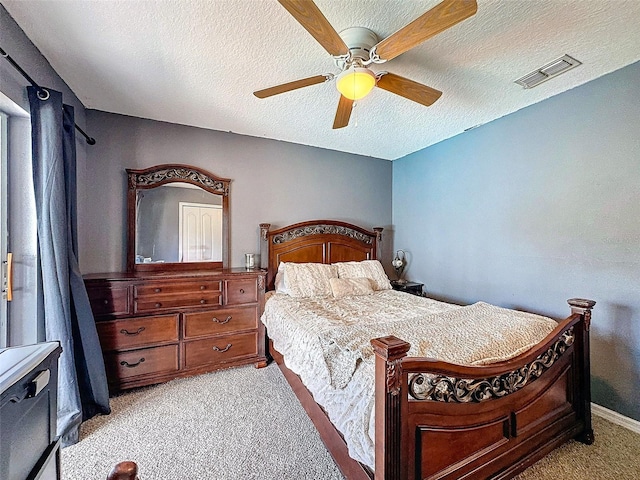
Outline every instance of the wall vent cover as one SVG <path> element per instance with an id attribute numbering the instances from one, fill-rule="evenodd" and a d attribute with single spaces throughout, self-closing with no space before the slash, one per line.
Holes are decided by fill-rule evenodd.
<path id="1" fill-rule="evenodd" d="M 581 62 L 570 56 L 565 54 L 565 55 L 542 67 L 526 75 L 515 81 L 517 84 L 521 85 L 526 89 L 532 88 L 548 80 L 582 64 Z"/>

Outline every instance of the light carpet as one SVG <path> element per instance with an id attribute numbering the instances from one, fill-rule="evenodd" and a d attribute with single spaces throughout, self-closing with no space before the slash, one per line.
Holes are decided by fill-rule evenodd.
<path id="1" fill-rule="evenodd" d="M 82 425 L 80 443 L 62 450 L 62 480 L 104 479 L 114 464 L 126 459 L 138 462 L 141 480 L 167 479 L 238 480 L 248 479 L 343 480 L 342 476 L 311 422 L 276 365 L 272 364 L 265 368 L 241 367 L 173 381 L 160 385 L 138 389 L 111 399 L 112 414 L 91 419 Z M 596 444 L 588 446 L 572 441 L 556 450 L 520 475 L 517 480 L 640 478 L 640 435 L 594 416 Z"/>

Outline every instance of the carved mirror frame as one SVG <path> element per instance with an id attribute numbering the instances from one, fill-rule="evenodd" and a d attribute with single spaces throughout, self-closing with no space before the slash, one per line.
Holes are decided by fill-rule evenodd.
<path id="1" fill-rule="evenodd" d="M 178 271 L 227 268 L 229 264 L 229 191 L 231 180 L 219 177 L 205 170 L 194 166 L 175 164 L 164 164 L 142 169 L 126 169 L 128 177 L 127 210 L 127 272 L 156 271 Z M 222 200 L 222 262 L 178 262 L 156 263 L 136 263 L 135 259 L 136 253 L 137 198 L 139 190 L 152 189 L 171 182 L 180 182 L 194 185 L 210 193 L 221 196 Z"/>

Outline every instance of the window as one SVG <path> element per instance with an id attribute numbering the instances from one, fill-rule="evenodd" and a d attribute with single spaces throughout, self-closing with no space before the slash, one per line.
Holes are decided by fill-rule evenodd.
<path id="1" fill-rule="evenodd" d="M 0 255 L 4 274 L 6 267 L 6 252 L 10 251 L 13 255 L 12 283 L 13 289 L 13 300 L 7 303 L 5 298 L 0 298 L 0 346 L 13 346 L 37 343 L 44 339 L 44 329 L 38 322 L 37 236 L 37 229 L 31 160 L 31 126 L 28 112 L 0 91 L 0 160 L 0 210 L 1 214 Z M 0 283 L 4 282 L 1 274 Z"/>

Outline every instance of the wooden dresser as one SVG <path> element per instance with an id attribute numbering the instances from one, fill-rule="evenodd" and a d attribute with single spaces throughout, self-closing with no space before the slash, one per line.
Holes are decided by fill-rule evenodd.
<path id="1" fill-rule="evenodd" d="M 264 325 L 259 320 L 263 311 L 266 271 L 258 270 L 237 269 L 202 270 L 170 273 L 141 272 L 85 275 L 85 282 L 95 318 L 102 348 L 111 392 L 139 386 L 163 382 L 175 378 L 254 362 L 257 368 L 266 366 Z"/>

